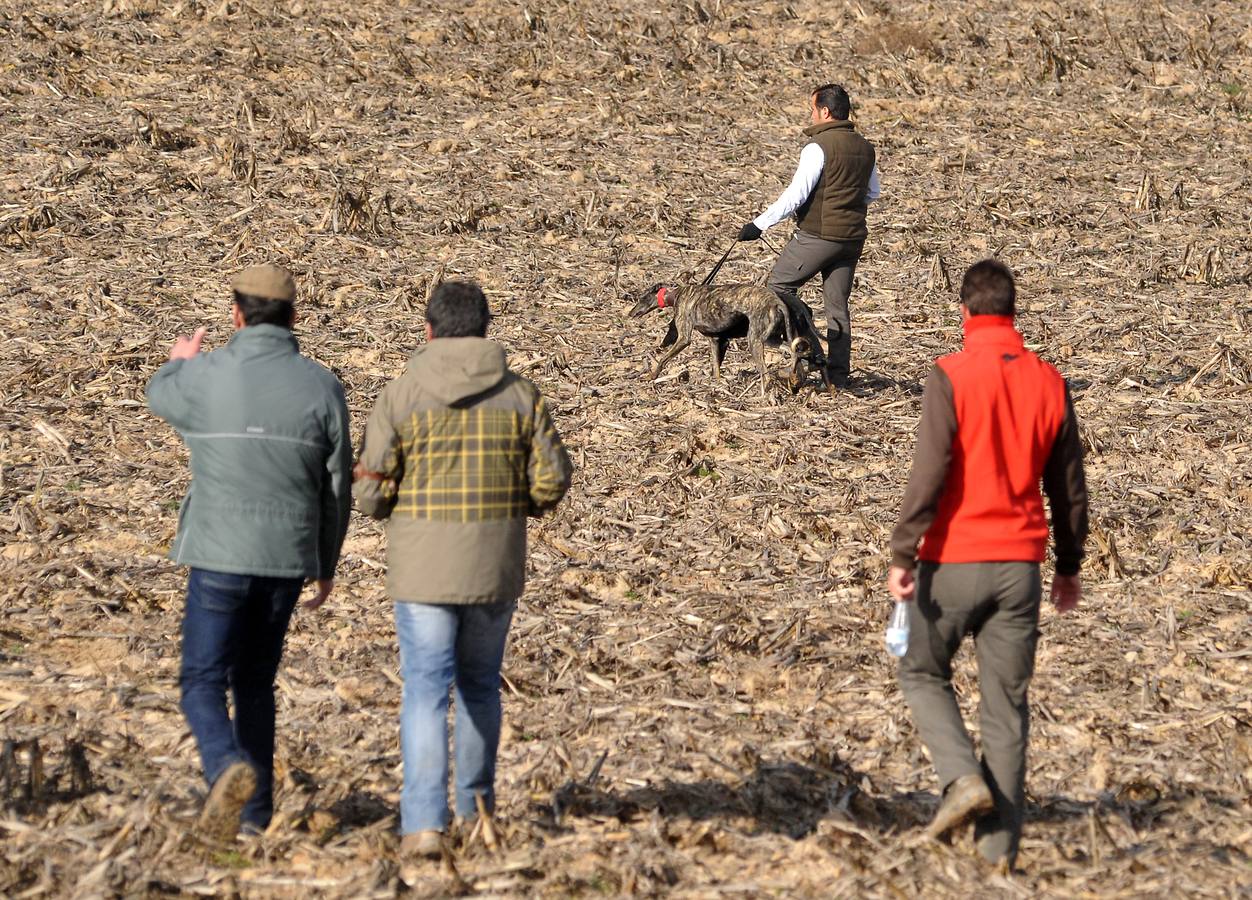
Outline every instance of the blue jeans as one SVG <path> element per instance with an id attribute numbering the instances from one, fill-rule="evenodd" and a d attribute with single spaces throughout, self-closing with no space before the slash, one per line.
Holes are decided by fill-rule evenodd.
<path id="1" fill-rule="evenodd" d="M 275 722 L 274 680 L 281 656 L 288 623 L 304 582 L 299 578 L 275 578 L 221 573 L 194 568 L 190 571 L 182 630 L 181 706 L 199 748 L 206 780 L 211 786 L 226 768 L 237 761 L 249 762 L 257 773 L 257 789 L 243 810 L 242 823 L 264 830 L 272 815 L 272 770 Z M 233 698 L 235 718 L 233 724 L 227 712 L 226 692 L 229 685 Z"/>
<path id="2" fill-rule="evenodd" d="M 472 818 L 476 815 L 475 793 L 481 794 L 489 812 L 494 809 L 494 773 L 501 724 L 500 673 L 505 643 L 515 605 L 514 601 L 485 605 L 441 605 L 401 601 L 394 606 L 404 688 L 401 716 L 401 745 L 404 771 L 401 798 L 401 833 L 407 834 L 425 830 L 443 830 L 448 825 L 448 715 L 449 689 L 455 682 L 455 812 L 459 817 Z"/>

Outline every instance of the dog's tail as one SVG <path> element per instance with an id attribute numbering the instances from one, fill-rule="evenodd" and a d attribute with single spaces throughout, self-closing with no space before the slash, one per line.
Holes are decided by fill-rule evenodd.
<path id="1" fill-rule="evenodd" d="M 796 338 L 790 310 L 780 298 L 770 290 L 775 307 L 782 313 L 785 330 L 786 338 L 788 346 L 795 346 Z"/>
<path id="2" fill-rule="evenodd" d="M 798 365 L 799 361 L 810 356 L 813 349 L 807 337 L 796 335 L 790 308 L 772 291 L 775 308 L 779 310 L 783 318 L 787 343 L 793 365 Z"/>

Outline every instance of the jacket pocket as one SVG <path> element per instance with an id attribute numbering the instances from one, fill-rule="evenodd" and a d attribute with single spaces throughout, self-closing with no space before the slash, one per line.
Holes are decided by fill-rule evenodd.
<path id="1" fill-rule="evenodd" d="M 219 613 L 234 613 L 241 609 L 247 601 L 251 584 L 251 576 L 214 572 L 193 568 L 190 579 L 191 583 L 190 587 L 196 602 L 202 609 Z"/>

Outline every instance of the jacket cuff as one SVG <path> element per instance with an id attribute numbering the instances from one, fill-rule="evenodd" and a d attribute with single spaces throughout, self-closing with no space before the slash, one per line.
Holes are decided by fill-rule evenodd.
<path id="1" fill-rule="evenodd" d="M 904 554 L 899 551 L 893 550 L 891 558 L 891 566 L 911 570 L 916 567 L 916 559 L 915 555 Z"/>
<path id="2" fill-rule="evenodd" d="M 1055 570 L 1057 575 L 1069 577 L 1079 575 L 1081 564 L 1081 557 L 1062 557 L 1058 556 L 1056 562 Z"/>
<path id="3" fill-rule="evenodd" d="M 353 494 L 360 512 L 373 519 L 383 520 L 389 517 L 395 501 L 394 497 L 387 497 L 382 488 L 383 482 L 375 481 L 371 479 L 360 479 L 353 486 Z"/>

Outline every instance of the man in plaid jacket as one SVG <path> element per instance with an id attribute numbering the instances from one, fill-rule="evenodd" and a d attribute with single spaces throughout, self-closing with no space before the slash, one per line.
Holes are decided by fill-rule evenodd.
<path id="1" fill-rule="evenodd" d="M 571 463 L 536 386 L 507 369 L 503 348 L 485 338 L 490 315 L 482 289 L 469 282 L 444 282 L 433 292 L 427 310 L 427 343 L 414 354 L 403 374 L 384 387 L 369 418 L 353 491 L 363 513 L 388 522 L 388 593 L 394 601 L 404 687 L 401 717 L 401 743 L 404 771 L 401 805 L 402 854 L 437 857 L 450 818 L 447 801 L 448 763 L 447 707 L 450 686 L 456 685 L 456 816 L 471 820 L 477 813 L 476 794 L 490 812 L 494 807 L 494 768 L 501 722 L 500 669 L 510 620 L 524 583 L 527 516 L 538 516 L 561 501 L 571 481 Z"/>

